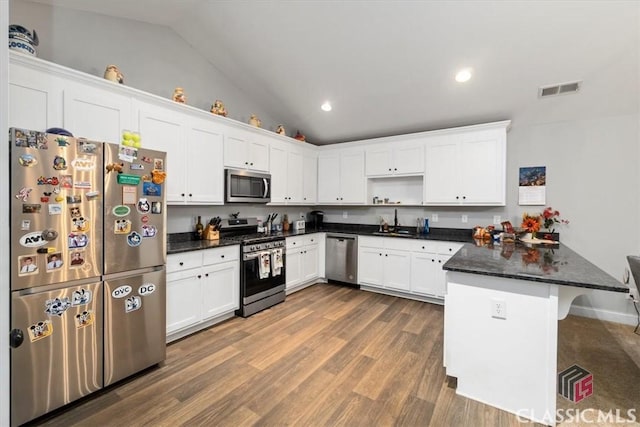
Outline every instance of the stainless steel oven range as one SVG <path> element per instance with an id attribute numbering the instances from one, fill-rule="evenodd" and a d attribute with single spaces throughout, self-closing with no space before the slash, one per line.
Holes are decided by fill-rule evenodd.
<path id="1" fill-rule="evenodd" d="M 262 233 L 257 233 L 257 221 L 254 217 L 223 220 L 221 231 L 221 238 L 237 240 L 241 244 L 240 273 L 240 307 L 235 313 L 242 317 L 248 317 L 258 312 L 284 301 L 286 296 L 285 290 L 286 276 L 286 246 L 285 237 L 280 233 L 267 235 Z"/>

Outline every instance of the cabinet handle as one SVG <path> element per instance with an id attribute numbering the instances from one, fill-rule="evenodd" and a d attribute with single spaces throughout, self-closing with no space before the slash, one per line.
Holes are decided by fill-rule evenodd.
<path id="1" fill-rule="evenodd" d="M 185 193 L 181 193 L 181 196 L 184 197 L 185 195 Z"/>
<path id="2" fill-rule="evenodd" d="M 394 171 L 397 171 L 397 168 L 394 168 Z"/>
<path id="3" fill-rule="evenodd" d="M 435 259 L 432 259 L 432 262 L 435 262 Z"/>
<path id="4" fill-rule="evenodd" d="M 225 256 L 226 255 L 221 255 L 221 258 L 224 258 Z"/>
<path id="5" fill-rule="evenodd" d="M 209 274 L 207 273 L 206 272 L 205 277 L 209 277 Z"/>
<path id="6" fill-rule="evenodd" d="M 438 263 L 441 263 L 443 261 L 439 260 L 438 259 Z"/>
<path id="7" fill-rule="evenodd" d="M 341 200 L 343 200 L 342 196 L 340 199 Z"/>
<path id="8" fill-rule="evenodd" d="M 251 162 L 250 165 L 253 166 L 254 164 L 255 163 Z"/>
<path id="9" fill-rule="evenodd" d="M 203 276 L 200 275 L 198 275 L 197 278 L 199 279 Z"/>
<path id="10" fill-rule="evenodd" d="M 388 257 L 388 254 L 385 254 L 385 257 Z"/>
<path id="11" fill-rule="evenodd" d="M 243 163 L 246 165 L 248 165 L 248 162 Z"/>
<path id="12" fill-rule="evenodd" d="M 393 169 L 390 168 L 387 170 L 391 171 Z"/>
<path id="13" fill-rule="evenodd" d="M 314 242 L 314 239 L 309 240 L 312 242 Z"/>
<path id="14" fill-rule="evenodd" d="M 305 196 L 304 198 L 305 202 L 307 199 Z"/>
<path id="15" fill-rule="evenodd" d="M 460 199 L 459 198 L 459 196 L 456 196 L 456 200 Z"/>
<path id="16" fill-rule="evenodd" d="M 449 248 L 450 253 L 452 250 L 452 248 Z"/>
<path id="17" fill-rule="evenodd" d="M 182 266 L 184 265 L 184 262 L 179 262 L 179 265 Z"/>
<path id="18" fill-rule="evenodd" d="M 425 248 L 423 245 L 422 247 L 423 251 Z"/>
<path id="19" fill-rule="evenodd" d="M 463 196 L 463 199 L 466 199 L 466 196 Z"/>
<path id="20" fill-rule="evenodd" d="M 339 200 L 339 198 L 336 198 L 336 200 Z"/>
<path id="21" fill-rule="evenodd" d="M 192 193 L 189 193 L 189 197 L 192 197 Z"/>
<path id="22" fill-rule="evenodd" d="M 296 245 L 296 242 L 292 242 L 292 245 Z"/>
<path id="23" fill-rule="evenodd" d="M 379 255 L 380 256 L 382 256 L 381 252 Z"/>

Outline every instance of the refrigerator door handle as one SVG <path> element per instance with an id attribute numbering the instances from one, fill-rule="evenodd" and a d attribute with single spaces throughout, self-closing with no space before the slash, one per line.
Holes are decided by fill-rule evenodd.
<path id="1" fill-rule="evenodd" d="M 22 330 L 18 329 L 13 329 L 10 334 L 10 346 L 13 348 L 17 348 L 21 346 L 24 340 L 24 333 Z"/>

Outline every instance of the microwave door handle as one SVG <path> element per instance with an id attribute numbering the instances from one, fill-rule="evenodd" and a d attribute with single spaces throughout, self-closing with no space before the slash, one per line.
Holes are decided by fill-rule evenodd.
<path id="1" fill-rule="evenodd" d="M 267 198 L 267 196 L 269 192 L 269 183 L 267 179 L 265 178 L 263 178 L 264 186 L 265 190 L 263 196 L 263 198 Z"/>

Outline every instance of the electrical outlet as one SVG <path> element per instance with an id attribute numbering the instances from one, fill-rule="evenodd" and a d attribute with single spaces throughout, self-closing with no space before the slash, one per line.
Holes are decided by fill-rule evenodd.
<path id="1" fill-rule="evenodd" d="M 432 213 L 431 218 L 431 222 L 434 223 L 438 222 L 438 214 L 436 213 Z"/>
<path id="2" fill-rule="evenodd" d="M 497 299 L 493 298 L 491 301 L 491 317 L 499 319 L 506 319 L 507 313 L 507 309 L 505 300 L 501 299 Z"/>
<path id="3" fill-rule="evenodd" d="M 347 219 L 348 217 L 348 211 L 343 211 L 342 217 L 343 219 Z"/>
<path id="4" fill-rule="evenodd" d="M 305 214 L 302 212 L 300 212 L 300 217 L 301 219 L 305 219 Z"/>
<path id="5" fill-rule="evenodd" d="M 494 225 L 498 225 L 501 224 L 501 216 L 499 215 L 494 215 L 493 219 L 493 223 Z"/>
<path id="6" fill-rule="evenodd" d="M 461 217 L 461 222 L 464 223 L 468 223 L 468 215 L 464 214 Z"/>

